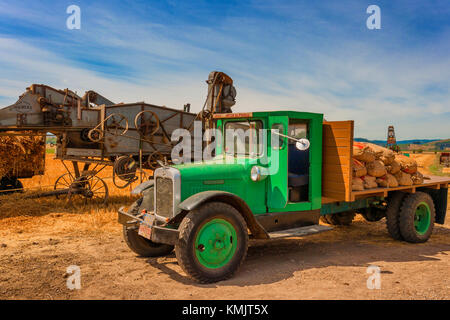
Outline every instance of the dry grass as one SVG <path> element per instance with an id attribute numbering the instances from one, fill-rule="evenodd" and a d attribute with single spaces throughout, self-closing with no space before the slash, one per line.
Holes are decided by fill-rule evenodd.
<path id="1" fill-rule="evenodd" d="M 54 196 L 34 199 L 26 198 L 29 196 L 44 191 L 52 190 L 55 182 L 58 177 L 67 172 L 60 160 L 55 160 L 53 155 L 46 155 L 46 170 L 44 175 L 21 180 L 25 189 L 25 193 L 18 193 L 0 196 L 0 224 L 13 230 L 26 232 L 30 227 L 36 229 L 36 226 L 47 226 L 47 220 L 54 224 L 54 219 L 46 219 L 47 215 L 53 218 L 57 217 L 60 222 L 64 221 L 69 222 L 68 225 L 78 230 L 91 231 L 106 230 L 119 227 L 116 221 L 118 208 L 122 206 L 127 206 L 135 200 L 135 197 L 131 196 L 130 191 L 140 183 L 136 182 L 124 189 L 120 189 L 114 186 L 112 179 L 112 167 L 105 168 L 99 175 L 107 184 L 109 191 L 109 199 L 106 205 L 89 201 L 85 202 L 83 198 L 76 198 L 73 203 L 69 203 L 64 199 L 58 199 Z M 66 162 L 67 166 L 72 169 L 71 163 Z M 64 231 L 64 226 L 61 231 Z"/>

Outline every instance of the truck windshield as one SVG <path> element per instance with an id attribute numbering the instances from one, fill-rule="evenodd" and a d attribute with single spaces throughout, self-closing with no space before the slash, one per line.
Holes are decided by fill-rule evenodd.
<path id="1" fill-rule="evenodd" d="M 246 156 L 250 156 L 254 157 L 260 155 L 262 151 L 261 143 L 263 130 L 262 129 L 262 121 L 230 121 L 225 124 L 225 133 L 224 131 L 225 139 L 225 147 L 224 149 L 226 154 Z"/>

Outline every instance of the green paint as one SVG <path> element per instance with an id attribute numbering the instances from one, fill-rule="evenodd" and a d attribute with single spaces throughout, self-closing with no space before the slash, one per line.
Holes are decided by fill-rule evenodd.
<path id="1" fill-rule="evenodd" d="M 207 185 L 211 185 L 224 184 L 225 182 L 225 180 L 221 179 L 219 180 L 205 180 L 204 179 L 203 184 Z"/>
<path id="2" fill-rule="evenodd" d="M 199 230 L 196 236 L 195 243 L 195 252 L 198 260 L 204 267 L 215 269 L 225 266 L 233 257 L 236 251 L 238 241 L 236 231 L 232 224 L 225 220 L 221 219 L 214 219 L 204 224 Z"/>
<path id="3" fill-rule="evenodd" d="M 421 202 L 417 207 L 415 212 L 414 221 L 414 225 L 417 233 L 421 235 L 425 234 L 428 230 L 430 226 L 431 222 L 431 212 L 429 207 L 427 203 L 425 202 Z"/>
<path id="4" fill-rule="evenodd" d="M 180 200 L 182 201 L 200 192 L 209 190 L 226 191 L 234 194 L 244 200 L 255 215 L 282 211 L 286 212 L 295 211 L 313 210 L 321 208 L 322 150 L 322 132 L 323 114 L 289 111 L 276 111 L 274 112 L 254 112 L 252 118 L 219 119 L 215 125 L 222 131 L 228 121 L 261 121 L 264 129 L 270 130 L 273 125 L 280 124 L 284 126 L 284 134 L 288 133 L 289 120 L 297 119 L 309 123 L 309 138 L 311 145 L 309 150 L 310 166 L 309 201 L 297 203 L 288 203 L 287 167 L 288 155 L 287 138 L 281 138 L 285 142 L 280 150 L 273 150 L 271 143 L 272 137 L 268 133 L 267 142 L 267 152 L 259 157 L 237 156 L 226 155 L 224 151 L 224 141 L 217 141 L 215 159 L 202 162 L 174 166 L 181 171 L 181 195 Z M 252 181 L 250 177 L 251 170 L 254 165 L 274 169 L 274 163 L 278 163 L 278 170 L 274 171 L 268 178 L 257 182 Z M 210 184 L 209 181 L 224 181 L 220 184 Z M 224 163 L 224 159 L 233 159 L 232 163 Z M 273 159 L 276 155 L 277 159 Z"/>
<path id="5" fill-rule="evenodd" d="M 288 143 L 287 138 L 276 135 L 267 141 L 268 145 L 267 149 L 269 154 L 270 161 L 269 166 L 273 172 L 268 178 L 268 192 L 267 205 L 271 210 L 278 211 L 286 207 L 288 200 L 288 193 L 287 156 Z M 287 135 L 288 125 L 289 120 L 287 116 L 270 116 L 268 122 L 269 124 L 268 129 L 273 129 L 282 128 L 283 130 L 281 134 Z M 274 140 L 279 142 L 277 147 L 271 145 Z"/>

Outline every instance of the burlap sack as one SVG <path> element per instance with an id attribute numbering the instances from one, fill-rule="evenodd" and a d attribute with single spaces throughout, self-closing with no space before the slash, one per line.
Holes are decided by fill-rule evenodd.
<path id="1" fill-rule="evenodd" d="M 388 165 L 386 165 L 387 172 L 393 175 L 397 173 L 401 170 L 401 167 L 399 162 L 395 160 L 394 160 Z"/>
<path id="2" fill-rule="evenodd" d="M 363 184 L 365 189 L 370 189 L 379 187 L 376 181 L 376 177 L 371 176 L 367 175 L 360 178 L 363 179 Z"/>
<path id="3" fill-rule="evenodd" d="M 362 191 L 364 190 L 364 186 L 363 181 L 361 178 L 357 177 L 358 178 L 353 178 L 352 183 L 352 191 Z"/>
<path id="4" fill-rule="evenodd" d="M 423 184 L 424 180 L 424 178 L 423 174 L 417 171 L 417 172 L 411 175 L 411 179 L 412 179 L 414 185 Z"/>
<path id="5" fill-rule="evenodd" d="M 392 175 L 388 173 L 384 176 L 377 178 L 376 181 L 379 187 L 385 187 L 383 188 L 390 187 L 398 187 L 398 182 L 396 178 Z"/>
<path id="6" fill-rule="evenodd" d="M 388 187 L 398 187 L 398 185 L 399 185 L 397 180 L 394 175 L 388 173 L 386 176 L 388 181 Z"/>
<path id="7" fill-rule="evenodd" d="M 370 143 L 367 143 L 367 146 L 371 148 L 374 152 L 376 158 L 382 160 L 385 165 L 390 165 L 395 158 L 395 153 L 391 150 L 387 148 L 374 144 Z"/>
<path id="8" fill-rule="evenodd" d="M 399 185 L 402 186 L 409 186 L 413 185 L 413 182 L 411 178 L 411 175 L 402 171 L 399 171 L 396 175 L 395 173 L 395 177 L 397 180 Z"/>
<path id="9" fill-rule="evenodd" d="M 368 175 L 375 177 L 380 177 L 386 175 L 387 172 L 383 162 L 380 160 L 375 160 L 375 161 L 367 163 L 366 164 L 367 171 Z"/>
<path id="10" fill-rule="evenodd" d="M 363 176 L 367 174 L 367 170 L 364 164 L 364 163 L 361 162 L 355 159 L 353 159 L 353 177 L 359 177 Z"/>
<path id="11" fill-rule="evenodd" d="M 396 159 L 399 163 L 403 172 L 410 174 L 416 173 L 417 171 L 417 162 L 413 159 L 409 157 L 399 154 L 398 153 L 395 157 L 395 161 Z"/>
<path id="12" fill-rule="evenodd" d="M 357 160 L 365 162 L 371 162 L 375 160 L 375 155 L 372 149 L 368 147 L 365 143 L 358 142 L 354 142 L 353 147 L 353 157 Z"/>
<path id="13" fill-rule="evenodd" d="M 379 187 L 381 187 L 385 188 L 389 186 L 388 179 L 386 175 L 381 177 L 376 178 L 376 181 Z"/>

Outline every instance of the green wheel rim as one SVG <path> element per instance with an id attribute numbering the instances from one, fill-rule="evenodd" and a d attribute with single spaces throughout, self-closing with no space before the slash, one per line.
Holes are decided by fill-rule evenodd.
<path id="1" fill-rule="evenodd" d="M 198 260 L 202 265 L 208 268 L 215 269 L 225 266 L 233 257 L 236 251 L 237 245 L 237 236 L 236 231 L 232 224 L 223 219 L 214 219 L 204 224 L 199 230 L 196 236 L 194 249 Z"/>
<path id="2" fill-rule="evenodd" d="M 425 202 L 420 202 L 415 211 L 414 220 L 414 225 L 417 233 L 421 235 L 425 234 L 428 230 L 430 226 L 431 222 L 431 212 L 429 207 L 427 203 Z"/>

